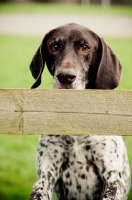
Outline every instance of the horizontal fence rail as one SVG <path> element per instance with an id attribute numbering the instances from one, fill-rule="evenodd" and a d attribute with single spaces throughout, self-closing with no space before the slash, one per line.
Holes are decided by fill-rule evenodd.
<path id="1" fill-rule="evenodd" d="M 0 134 L 37 134 L 78 135 L 132 135 L 132 91 L 114 90 L 45 90 L 41 89 L 37 90 L 25 89 L 0 89 Z"/>

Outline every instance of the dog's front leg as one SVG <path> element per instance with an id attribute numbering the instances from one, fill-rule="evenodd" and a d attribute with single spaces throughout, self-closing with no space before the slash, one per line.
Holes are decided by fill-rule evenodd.
<path id="1" fill-rule="evenodd" d="M 101 195 L 101 200 L 126 200 L 130 185 L 130 175 L 128 161 L 126 151 L 122 138 L 119 136 L 92 136 L 88 138 L 88 141 L 86 141 L 86 149 L 87 153 L 86 154 L 87 156 L 97 168 L 98 173 L 100 176 L 103 182 L 103 189 Z M 91 142 L 90 140 L 91 137 Z"/>
<path id="2" fill-rule="evenodd" d="M 115 178 L 115 181 L 111 181 L 110 183 L 110 181 L 106 182 L 106 190 L 104 195 L 103 196 L 103 200 L 121 200 L 125 199 L 123 197 L 123 185 L 121 181 L 119 180 L 117 179 L 119 178 Z"/>
<path id="3" fill-rule="evenodd" d="M 98 170 L 101 177 L 104 182 L 105 190 L 104 188 L 104 193 L 102 196 L 102 200 L 126 200 L 127 196 L 127 190 L 129 190 L 129 175 L 129 166 L 128 164 L 126 150 L 122 137 L 118 136 L 102 136 L 98 142 L 96 144 L 96 148 L 98 151 L 98 153 L 95 153 L 94 160 L 97 167 L 98 165 Z M 128 183 L 125 183 L 125 179 L 126 181 Z M 126 176 L 123 175 L 126 174 Z"/>
<path id="4" fill-rule="evenodd" d="M 37 168 L 38 178 L 33 188 L 33 190 L 30 197 L 30 200 L 51 200 L 52 198 L 52 193 L 56 182 L 60 176 L 60 171 L 63 161 L 63 156 L 64 152 L 63 145 L 61 144 L 59 144 L 59 142 L 58 138 L 55 138 L 58 136 L 41 136 L 38 149 L 37 162 Z"/>

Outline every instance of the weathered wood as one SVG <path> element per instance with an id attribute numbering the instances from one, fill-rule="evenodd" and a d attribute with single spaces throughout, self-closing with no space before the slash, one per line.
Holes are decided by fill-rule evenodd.
<path id="1" fill-rule="evenodd" d="M 17 89 L 0 89 L 0 133 L 7 134 L 50 134 L 81 135 L 85 134 L 92 135 L 132 135 L 132 91 L 106 90 L 39 90 Z"/>

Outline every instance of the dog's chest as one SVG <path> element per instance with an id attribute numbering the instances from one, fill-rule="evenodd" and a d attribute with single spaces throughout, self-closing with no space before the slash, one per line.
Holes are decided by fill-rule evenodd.
<path id="1" fill-rule="evenodd" d="M 96 166 L 89 160 L 88 160 L 87 156 L 80 146 L 74 144 L 74 145 L 70 147 L 65 156 L 65 161 L 62 166 L 61 169 L 61 174 L 60 178 L 57 182 L 55 188 L 55 190 L 57 194 L 59 200 L 61 199 L 66 200 L 73 200 L 71 199 L 78 200 L 88 200 L 99 199 L 102 189 L 103 186 L 102 181 L 98 173 Z"/>

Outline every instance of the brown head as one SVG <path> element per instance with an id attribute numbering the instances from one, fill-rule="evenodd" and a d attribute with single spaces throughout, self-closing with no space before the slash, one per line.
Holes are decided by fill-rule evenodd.
<path id="1" fill-rule="evenodd" d="M 120 80 L 122 68 L 120 63 L 116 56 L 107 44 L 96 34 L 87 28 L 76 24 L 72 23 L 57 28 L 52 30 L 48 33 L 44 37 L 41 44 L 33 58 L 30 67 L 33 76 L 36 80 L 32 87 L 33 88 L 38 87 L 41 83 L 41 78 L 45 63 L 46 63 L 49 71 L 54 78 L 54 88 L 63 89 L 113 89 L 118 86 Z"/>

